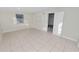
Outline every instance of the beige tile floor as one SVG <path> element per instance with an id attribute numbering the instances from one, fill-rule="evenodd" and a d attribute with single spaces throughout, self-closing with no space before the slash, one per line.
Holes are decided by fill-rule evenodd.
<path id="1" fill-rule="evenodd" d="M 56 36 L 51 33 L 45 32 L 39 30 L 33 29 L 27 29 L 23 30 L 12 32 L 7 33 L 3 34 L 3 38 L 0 44 L 0 52 L 75 52 L 79 51 L 79 48 L 78 50 L 76 42 L 74 42 L 70 40 L 62 38 Z"/>

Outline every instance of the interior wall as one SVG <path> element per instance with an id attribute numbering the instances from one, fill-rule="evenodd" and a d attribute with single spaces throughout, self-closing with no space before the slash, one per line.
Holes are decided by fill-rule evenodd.
<path id="1" fill-rule="evenodd" d="M 33 16 L 32 27 L 37 29 L 47 31 L 47 25 L 48 19 L 47 21 L 48 17 L 45 17 L 48 15 L 45 13 L 37 13 L 33 14 Z"/>
<path id="2" fill-rule="evenodd" d="M 31 18 L 31 14 L 24 13 L 24 24 L 15 24 L 16 12 L 0 12 L 1 25 L 2 31 L 3 33 L 6 32 L 14 31 L 27 28 L 29 27 L 29 21 Z"/>
<path id="3" fill-rule="evenodd" d="M 79 22 L 79 8 L 77 7 L 68 7 L 70 8 L 66 7 L 62 8 L 64 7 L 60 8 L 56 8 L 55 11 L 64 11 L 64 19 L 63 23 L 62 36 L 66 37 L 70 39 L 72 39 L 76 41 L 79 40 L 79 26 L 78 28 Z"/>
<path id="4" fill-rule="evenodd" d="M 1 31 L 2 33 L 1 28 L 1 18 L 0 21 L 0 43 L 2 39 L 2 34 Z"/>
<path id="5" fill-rule="evenodd" d="M 34 22 L 33 26 L 38 29 L 40 29 L 46 31 L 47 31 L 48 19 L 48 13 L 62 12 L 64 12 L 64 18 L 62 32 L 62 36 L 64 36 L 72 39 L 77 40 L 79 39 L 79 26 L 78 28 L 79 22 L 79 8 L 57 8 L 44 12 L 40 12 L 33 15 L 34 17 L 33 21 L 34 20 L 33 24 Z"/>
<path id="6" fill-rule="evenodd" d="M 1 32 L 1 19 L 0 21 L 0 34 Z"/>
<path id="7" fill-rule="evenodd" d="M 79 23 L 79 8 L 64 8 L 65 16 L 64 17 L 64 21 L 62 35 L 65 36 L 66 36 L 76 40 L 79 40 L 79 25 L 78 27 Z"/>

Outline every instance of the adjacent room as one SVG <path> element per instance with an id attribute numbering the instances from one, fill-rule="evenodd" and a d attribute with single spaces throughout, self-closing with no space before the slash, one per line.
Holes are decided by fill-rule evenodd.
<path id="1" fill-rule="evenodd" d="M 79 25 L 78 27 L 79 23 L 79 8 L 77 7 L 0 7 L 0 52 L 79 52 Z"/>

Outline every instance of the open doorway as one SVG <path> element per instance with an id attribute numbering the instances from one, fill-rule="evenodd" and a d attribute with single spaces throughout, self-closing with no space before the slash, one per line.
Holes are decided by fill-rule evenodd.
<path id="1" fill-rule="evenodd" d="M 54 13 L 49 13 L 48 16 L 48 32 L 53 32 L 54 20 Z"/>

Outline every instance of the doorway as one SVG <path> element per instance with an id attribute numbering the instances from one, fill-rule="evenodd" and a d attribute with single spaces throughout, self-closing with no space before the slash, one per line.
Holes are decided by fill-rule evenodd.
<path id="1" fill-rule="evenodd" d="M 48 16 L 48 32 L 53 32 L 54 20 L 54 13 L 49 13 Z"/>

